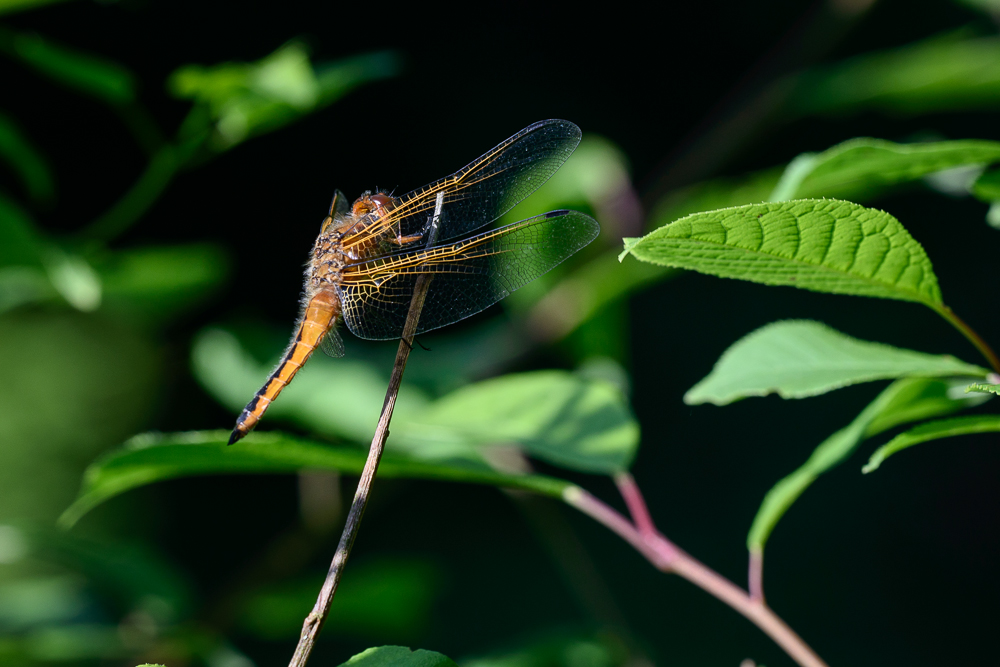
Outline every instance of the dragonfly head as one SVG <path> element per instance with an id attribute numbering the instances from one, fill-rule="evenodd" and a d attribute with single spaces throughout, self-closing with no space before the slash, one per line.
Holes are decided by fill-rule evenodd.
<path id="1" fill-rule="evenodd" d="M 359 218 L 372 213 L 376 213 L 380 214 L 386 212 L 392 208 L 392 200 L 387 194 L 380 192 L 373 194 L 366 192 L 353 203 L 352 213 L 354 217 Z"/>

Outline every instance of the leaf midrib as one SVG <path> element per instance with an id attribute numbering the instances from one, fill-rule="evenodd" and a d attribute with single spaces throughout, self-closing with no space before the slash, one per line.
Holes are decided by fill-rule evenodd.
<path id="1" fill-rule="evenodd" d="M 758 251 L 753 251 L 735 246 L 697 239 L 674 237 L 666 237 L 667 239 L 702 245 L 755 255 L 769 257 L 832 273 L 842 277 L 845 273 L 854 279 L 884 288 L 888 284 L 866 277 L 841 271 L 822 265 L 812 264 L 796 258 L 787 258 Z M 898 292 L 910 293 L 920 296 L 915 301 L 922 303 L 937 311 L 939 304 L 924 297 L 921 293 L 909 289 L 893 286 Z M 630 249 L 631 254 L 644 244 L 642 240 Z M 647 237 L 643 240 L 654 240 L 655 237 Z"/>

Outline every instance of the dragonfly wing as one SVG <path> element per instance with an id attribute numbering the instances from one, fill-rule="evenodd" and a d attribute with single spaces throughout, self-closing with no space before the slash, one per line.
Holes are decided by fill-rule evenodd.
<path id="1" fill-rule="evenodd" d="M 345 349 L 343 340 L 335 326 L 331 326 L 320 342 L 320 348 L 326 355 L 335 358 L 340 358 L 345 356 Z"/>
<path id="2" fill-rule="evenodd" d="M 599 232 L 598 222 L 586 215 L 575 211 L 555 211 L 449 244 L 385 256 L 347 266 L 340 289 L 344 321 L 352 332 L 361 338 L 383 340 L 400 337 L 409 310 L 416 279 L 423 274 L 431 277 L 426 300 L 418 322 L 417 333 L 426 332 L 456 322 L 481 311 L 550 270 L 592 241 Z"/>
<path id="3" fill-rule="evenodd" d="M 391 210 L 366 231 L 373 234 L 391 234 L 398 237 L 420 237 L 426 232 L 432 219 L 438 215 L 438 231 L 436 242 L 461 237 L 496 220 L 532 193 L 553 175 L 576 149 L 581 137 L 581 131 L 574 123 L 562 120 L 548 120 L 535 123 L 516 134 L 454 174 L 394 199 Z"/>

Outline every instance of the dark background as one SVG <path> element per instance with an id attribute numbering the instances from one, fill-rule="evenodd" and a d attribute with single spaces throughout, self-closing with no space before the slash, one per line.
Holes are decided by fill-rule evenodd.
<path id="1" fill-rule="evenodd" d="M 142 100 L 165 127 L 177 126 L 188 105 L 165 94 L 163 82 L 178 65 L 259 59 L 293 37 L 305 39 L 317 61 L 386 48 L 400 52 L 406 69 L 396 78 L 362 87 L 329 108 L 276 133 L 260 137 L 177 179 L 157 206 L 115 245 L 214 241 L 230 249 L 234 270 L 224 293 L 162 334 L 167 370 L 156 408 L 138 430 L 226 428 L 234 417 L 206 395 L 189 375 L 187 356 L 192 334 L 210 323 L 242 316 L 290 329 L 297 312 L 302 266 L 334 187 L 353 197 L 372 186 L 409 190 L 453 171 L 533 120 L 563 117 L 618 144 L 628 157 L 637 189 L 648 207 L 666 190 L 708 177 L 769 167 L 858 135 L 903 141 L 928 130 L 942 137 L 1000 139 L 993 110 L 897 117 L 871 112 L 790 122 L 745 120 L 731 136 L 713 135 L 723 122 L 746 110 L 756 93 L 780 74 L 972 25 L 989 33 L 990 21 L 957 3 L 883 0 L 859 15 L 822 2 L 736 2 L 552 7 L 536 3 L 434 7 L 426 4 L 125 2 L 112 4 L 66 3 L 10 17 L 6 23 L 124 63 L 142 79 Z M 986 664 L 995 658 L 998 528 L 1000 452 L 989 436 L 936 443 L 905 454 L 870 477 L 858 470 L 873 445 L 816 483 L 785 516 L 768 545 L 765 581 L 769 604 L 832 665 Z M 764 494 L 774 482 L 802 463 L 816 444 L 852 419 L 882 387 L 863 385 L 809 400 L 753 399 L 723 408 L 685 406 L 680 399 L 735 339 L 775 319 L 812 318 L 860 338 L 977 361 L 975 350 L 934 314 L 916 305 L 809 293 L 690 274 L 647 290 L 629 301 L 631 400 L 644 434 L 634 472 L 661 530 L 683 548 L 740 585 L 746 580 L 745 534 Z M 462 485 L 379 480 L 353 555 L 358 562 L 400 554 L 434 562 L 443 579 L 432 617 L 421 636 L 400 641 L 459 657 L 512 647 L 549 634 L 587 632 L 601 624 L 582 607 L 515 504 L 495 489 Z M 193 478 L 133 492 L 101 511 L 131 517 L 117 522 L 116 534 L 152 544 L 193 579 L 205 607 L 297 519 L 295 479 L 268 477 Z M 792 662 L 747 620 L 679 578 L 661 575 L 611 533 L 584 517 L 558 507 L 586 550 L 635 642 L 654 664 L 732 665 L 747 657 L 772 667 Z M 60 181 L 59 200 L 39 218 L 49 232 L 70 234 L 104 210 L 135 178 L 145 161 L 116 119 L 101 106 L 4 61 L 5 106 L 50 157 Z M 929 250 L 947 302 L 989 340 L 1000 324 L 995 308 L 997 232 L 984 224 L 985 204 L 918 191 L 879 200 Z M 235 636 L 232 641 L 259 665 L 285 664 L 294 644 Z M 320 644 L 314 664 L 337 664 L 369 643 L 336 637 Z M 556 349 L 536 353 L 516 369 L 570 365 L 566 353 Z M 570 476 L 619 507 L 609 480 Z M 310 568 L 321 573 L 333 549 L 335 535 L 312 557 Z"/>

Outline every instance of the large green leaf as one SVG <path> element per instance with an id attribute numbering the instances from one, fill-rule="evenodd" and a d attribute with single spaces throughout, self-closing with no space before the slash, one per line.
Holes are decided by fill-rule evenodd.
<path id="1" fill-rule="evenodd" d="M 634 456 L 639 440 L 638 426 L 621 394 L 606 383 L 588 380 L 561 370 L 510 375 L 466 386 L 433 402 L 412 385 L 404 384 L 397 401 L 388 446 L 425 461 L 462 459 L 483 462 L 484 450 L 491 445 L 515 446 L 527 453 L 560 466 L 582 471 L 610 473 L 626 469 Z M 368 442 L 383 405 L 386 379 L 369 364 L 349 359 L 332 360 L 316 354 L 268 410 L 266 419 L 288 419 L 310 430 L 363 443 Z M 196 376 L 209 391 L 236 413 L 243 408 L 273 369 L 273 363 L 259 364 L 232 334 L 221 330 L 208 330 L 197 339 L 192 356 Z"/>
<path id="2" fill-rule="evenodd" d="M 939 379 L 905 378 L 894 382 L 879 394 L 851 423 L 822 442 L 803 465 L 779 481 L 768 491 L 755 517 L 747 538 L 747 545 L 751 552 L 761 553 L 770 535 L 781 518 L 806 489 L 822 474 L 846 460 L 864 439 L 904 422 L 950 413 L 983 402 L 978 397 L 971 400 L 953 392 L 960 384 Z"/>
<path id="3" fill-rule="evenodd" d="M 884 445 L 878 448 L 871 456 L 868 463 L 862 468 L 862 472 L 869 473 L 879 468 L 886 458 L 902 450 L 924 442 L 961 435 L 994 432 L 1000 432 L 1000 416 L 994 415 L 975 415 L 977 416 L 959 417 L 931 422 L 922 424 L 897 436 Z"/>
<path id="4" fill-rule="evenodd" d="M 626 470 L 634 457 L 639 441 L 638 425 L 618 391 L 610 384 L 586 380 L 563 371 L 541 371 L 532 373 L 512 374 L 466 386 L 433 403 L 425 412 L 414 416 L 401 427 L 417 453 L 423 447 L 457 438 L 474 446 L 509 443 L 520 446 L 527 453 L 559 466 L 582 471 L 611 473 Z"/>
<path id="5" fill-rule="evenodd" d="M 363 468 L 368 453 L 357 447 L 328 445 L 276 432 L 252 434 L 237 446 L 226 446 L 230 431 L 202 431 L 170 434 L 147 434 L 134 437 L 122 447 L 100 458 L 87 469 L 79 496 L 60 518 L 60 525 L 71 526 L 92 508 L 110 498 L 132 489 L 159 481 L 197 475 L 271 473 L 290 473 L 306 469 L 339 471 L 357 475 Z M 400 453 L 386 451 L 377 474 L 383 477 L 420 478 L 483 484 L 522 489 L 559 498 L 572 485 L 568 482 L 543 475 L 500 473 L 473 461 L 448 463 L 419 461 Z"/>
<path id="6" fill-rule="evenodd" d="M 0 27 L 0 48 L 57 82 L 115 105 L 129 103 L 135 99 L 135 80 L 133 75 L 122 66 L 109 60 L 54 43 L 34 33 L 15 33 Z"/>
<path id="7" fill-rule="evenodd" d="M 457 667 L 456 663 L 446 656 L 438 653 L 421 649 L 413 651 L 409 648 L 398 646 L 383 646 L 368 649 L 354 656 L 339 667 Z"/>
<path id="8" fill-rule="evenodd" d="M 937 310 L 942 308 L 941 293 L 929 259 L 922 248 L 894 217 L 884 212 L 837 200 L 800 200 L 787 202 L 757 204 L 693 214 L 662 227 L 639 239 L 627 239 L 622 257 L 630 254 L 642 261 L 693 270 L 713 275 L 773 285 L 787 285 L 815 291 L 886 298 L 923 303 Z"/>
<path id="9" fill-rule="evenodd" d="M 872 138 L 858 138 L 844 142 L 821 153 L 802 155 L 791 163 L 769 199 L 775 201 L 817 197 L 832 197 L 856 200 L 870 197 L 891 185 L 915 180 L 939 171 L 967 165 L 985 165 L 1000 161 L 1000 142 L 980 140 L 951 141 L 908 144 L 900 144 Z"/>
<path id="10" fill-rule="evenodd" d="M 809 397 L 854 384 L 882 379 L 955 376 L 987 377 L 988 370 L 961 361 L 949 355 L 933 355 L 853 338 L 815 321 L 791 320 L 771 323 L 743 337 L 723 353 L 710 374 L 689 390 L 683 398 L 687 404 L 713 403 L 721 406 L 746 397 L 776 393 L 785 399 Z"/>

